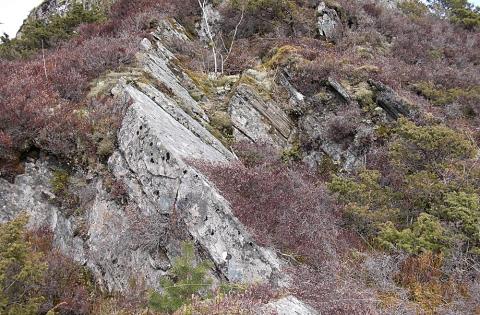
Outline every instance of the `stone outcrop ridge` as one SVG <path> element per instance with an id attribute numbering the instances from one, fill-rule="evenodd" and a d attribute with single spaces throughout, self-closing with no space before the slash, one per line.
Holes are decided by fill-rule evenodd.
<path id="1" fill-rule="evenodd" d="M 163 37 L 174 36 L 187 40 L 179 30 L 166 22 L 161 24 L 155 35 L 159 40 L 154 43 L 144 40 L 142 44 L 143 51 L 138 58 L 143 69 L 155 82 L 132 82 L 122 79 L 110 92 L 118 97 L 130 97 L 133 101 L 127 112 L 118 135 L 118 149 L 109 159 L 108 164 L 114 178 L 125 185 L 128 205 L 111 197 L 100 177 L 88 175 L 89 181 L 83 183 L 83 189 L 89 191 L 89 200 L 82 201 L 83 213 L 68 214 L 58 205 L 50 184 L 55 162 L 45 159 L 27 162 L 25 174 L 18 176 L 13 184 L 0 180 L 0 200 L 2 205 L 0 221 L 10 220 L 23 210 L 30 214 L 32 227 L 48 226 L 54 233 L 55 246 L 92 270 L 100 283 L 109 291 L 125 291 L 131 278 L 142 278 L 149 287 L 159 288 L 158 278 L 168 273 L 172 260 L 179 255 L 182 241 L 194 241 L 198 260 L 209 259 L 214 265 L 213 275 L 217 278 L 237 282 L 279 281 L 281 263 L 271 251 L 257 245 L 242 225 L 232 214 L 229 204 L 206 178 L 187 162 L 192 159 L 215 163 L 224 163 L 235 159 L 234 155 L 204 127 L 208 124 L 208 117 L 187 90 L 192 84 L 188 77 L 175 63 L 175 58 L 161 42 Z M 72 181 L 85 175 L 73 175 Z"/>

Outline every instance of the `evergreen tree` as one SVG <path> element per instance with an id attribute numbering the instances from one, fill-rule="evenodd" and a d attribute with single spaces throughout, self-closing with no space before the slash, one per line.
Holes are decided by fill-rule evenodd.
<path id="1" fill-rule="evenodd" d="M 194 249 L 192 243 L 183 243 L 182 256 L 176 259 L 172 267 L 170 276 L 162 278 L 160 281 L 163 293 L 152 292 L 149 301 L 149 305 L 153 310 L 169 313 L 173 313 L 181 307 L 189 302 L 194 295 L 198 295 L 205 289 L 210 288 L 212 281 L 205 275 L 210 266 L 207 262 L 195 265 Z"/>

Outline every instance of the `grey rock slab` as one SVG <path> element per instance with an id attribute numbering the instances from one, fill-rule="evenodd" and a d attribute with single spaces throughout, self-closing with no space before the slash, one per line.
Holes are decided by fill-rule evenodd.
<path id="1" fill-rule="evenodd" d="M 161 199 L 167 199 L 168 208 L 158 209 L 166 214 L 179 216 L 193 239 L 215 264 L 217 268 L 228 280 L 246 282 L 265 281 L 276 277 L 281 264 L 272 252 L 258 246 L 237 219 L 232 214 L 228 203 L 205 177 L 192 167 L 185 163 L 183 159 L 196 159 L 212 162 L 227 162 L 230 158 L 203 141 L 180 123 L 149 98 L 143 98 L 129 108 L 118 136 L 120 154 L 125 160 L 126 164 L 123 168 L 139 181 L 144 197 L 152 200 L 156 196 Z M 170 186 L 176 191 L 173 200 L 171 195 L 158 194 L 158 187 L 165 185 L 165 181 L 170 181 Z M 118 163 L 111 159 L 110 163 L 114 169 Z"/>
<path id="2" fill-rule="evenodd" d="M 286 315 L 318 315 L 319 313 L 314 309 L 310 306 L 299 300 L 291 295 L 269 303 L 256 312 L 256 314 L 261 315 L 267 314 Z"/>
<path id="3" fill-rule="evenodd" d="M 180 105 L 185 108 L 198 118 L 208 121 L 208 118 L 204 111 L 192 97 L 186 88 L 181 85 L 180 77 L 187 77 L 186 73 L 174 73 L 171 68 L 170 64 L 175 58 L 171 52 L 163 45 L 159 42 L 157 42 L 157 48 L 148 50 L 142 54 L 139 58 L 140 63 L 142 64 L 145 70 L 168 89 L 170 90 L 172 94 L 180 100 Z M 149 46 L 145 40 L 141 42 L 144 49 Z M 178 68 L 177 71 L 181 71 Z"/>
<path id="4" fill-rule="evenodd" d="M 377 96 L 376 101 L 378 106 L 385 110 L 389 118 L 395 120 L 402 116 L 410 117 L 410 111 L 409 106 L 393 89 L 386 85 L 380 82 L 372 80 L 369 80 L 369 82 L 377 91 Z"/>
<path id="5" fill-rule="evenodd" d="M 263 142 L 279 146 L 284 146 L 291 133 L 294 125 L 284 111 L 273 101 L 264 101 L 262 97 L 251 87 L 245 84 L 240 84 L 237 88 L 229 103 L 229 113 L 235 128 L 240 135 L 247 138 L 251 141 L 260 143 Z"/>

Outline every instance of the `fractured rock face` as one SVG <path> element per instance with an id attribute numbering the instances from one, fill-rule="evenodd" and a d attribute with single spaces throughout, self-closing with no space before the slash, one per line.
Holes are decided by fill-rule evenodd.
<path id="1" fill-rule="evenodd" d="M 383 109 L 384 109 L 387 114 L 389 118 L 395 120 L 402 116 L 410 117 L 410 110 L 408 105 L 394 90 L 380 82 L 370 80 L 369 82 L 377 91 L 376 103 Z"/>
<path id="2" fill-rule="evenodd" d="M 54 245 L 67 253 L 72 257 L 83 264 L 85 260 L 82 241 L 81 237 L 74 237 L 75 223 L 64 216 L 58 206 L 55 205 L 55 196 L 51 188 L 50 181 L 52 177 L 52 165 L 47 161 L 42 161 L 34 162 L 30 161 L 25 163 L 25 173 L 16 177 L 14 183 L 10 183 L 4 179 L 0 179 L 0 223 L 12 220 L 20 213 L 24 213 L 28 214 L 30 218 L 29 227 L 35 229 L 46 227 L 54 232 Z"/>
<path id="3" fill-rule="evenodd" d="M 270 96 L 274 83 L 267 79 L 267 74 L 251 70 L 245 75 L 248 77 L 247 82 L 252 81 L 252 83 L 240 83 L 236 88 L 229 102 L 229 112 L 234 128 L 234 135 L 237 141 L 244 140 L 255 143 L 264 143 L 272 145 L 276 147 L 285 147 L 294 130 L 294 124 L 284 110 L 278 101 Z M 294 89 L 283 76 L 283 81 L 285 88 L 289 92 L 293 91 L 295 100 L 303 100 L 302 95 L 294 90 Z M 265 90 L 269 95 L 265 96 Z"/>
<path id="4" fill-rule="evenodd" d="M 226 149 L 219 150 L 205 142 L 180 123 L 153 101 L 145 97 L 140 97 L 138 92 L 131 92 L 136 103 L 130 107 L 119 134 L 119 151 L 111 158 L 110 163 L 116 176 L 126 178 L 128 187 L 141 186 L 141 191 L 135 193 L 140 209 L 146 212 L 160 212 L 170 217 L 175 215 L 182 220 L 189 234 L 209 256 L 223 275 L 229 280 L 251 282 L 271 278 L 279 267 L 279 263 L 271 253 L 257 246 L 238 221 L 233 216 L 228 204 L 205 178 L 193 168 L 186 164 L 183 159 L 199 159 L 212 162 L 226 162 L 234 157 Z"/>
<path id="5" fill-rule="evenodd" d="M 182 84 L 187 80 L 181 71 L 172 70 L 172 54 L 161 44 L 149 44 L 144 40 L 141 60 L 145 71 L 158 81 L 154 84 L 139 82 L 127 84 L 127 80 L 121 80 L 112 91 L 113 96 L 130 98 L 134 101 L 127 111 L 118 134 L 118 147 L 107 163 L 113 177 L 124 185 L 127 203 L 119 202 L 108 193 L 100 175 L 92 175 L 84 185 L 91 193 L 80 214 L 69 214 L 52 202 L 56 198 L 50 186 L 53 165 L 47 160 L 26 164 L 26 173 L 17 177 L 14 184 L 0 180 L 1 222 L 10 220 L 25 209 L 30 215 L 32 227 L 49 227 L 54 234 L 54 245 L 67 255 L 90 268 L 103 288 L 109 291 L 125 291 L 131 279 L 141 280 L 149 287 L 159 289 L 159 277 L 167 273 L 173 259 L 179 255 L 182 241 L 194 242 L 197 260 L 209 259 L 214 265 L 213 275 L 220 279 L 248 283 L 279 280 L 280 262 L 274 253 L 269 250 L 258 246 L 243 226 L 233 215 L 229 204 L 206 178 L 186 161 L 193 159 L 218 163 L 225 163 L 234 159 L 234 155 L 217 140 L 204 126 L 206 122 L 196 101 L 191 98 Z M 167 85 L 167 89 L 156 88 L 162 84 Z"/>
<path id="6" fill-rule="evenodd" d="M 229 106 L 229 113 L 232 119 L 235 134 L 237 139 L 245 138 L 255 143 L 266 143 L 277 146 L 285 146 L 292 129 L 292 125 L 287 115 L 273 102 L 265 102 L 252 88 L 247 85 L 240 85 L 231 99 Z"/>
<path id="7" fill-rule="evenodd" d="M 337 42 L 343 36 L 344 28 L 341 20 L 336 10 L 332 8 L 327 7 L 327 5 L 322 1 L 317 8 L 317 12 L 318 16 L 317 25 L 320 36 L 324 36 L 327 40 L 333 42 Z"/>

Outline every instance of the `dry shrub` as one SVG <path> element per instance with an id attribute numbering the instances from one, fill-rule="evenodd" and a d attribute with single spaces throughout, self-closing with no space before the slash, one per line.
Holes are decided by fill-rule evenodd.
<path id="1" fill-rule="evenodd" d="M 267 284 L 257 284 L 244 288 L 241 287 L 237 288 L 234 286 L 226 292 L 222 292 L 221 288 L 214 293 L 215 298 L 204 300 L 199 299 L 201 298 L 194 298 L 191 304 L 185 308 L 188 310 L 194 310 L 193 314 L 204 315 L 242 314 L 257 314 L 261 306 L 275 299 L 280 297 L 280 292 Z M 183 312 L 181 310 L 180 313 L 190 313 L 187 311 Z"/>
<path id="2" fill-rule="evenodd" d="M 315 183 L 310 174 L 299 170 L 295 171 L 280 164 L 264 164 L 251 168 L 247 168 L 240 164 L 230 165 L 206 165 L 202 167 L 207 171 L 209 178 L 213 180 L 220 189 L 225 197 L 231 202 L 235 214 L 252 232 L 260 244 L 268 246 L 273 245 L 283 252 L 292 254 L 302 260 L 312 260 L 320 258 L 324 249 L 319 246 L 320 235 L 324 233 L 332 233 L 328 229 L 328 222 L 333 213 L 329 213 L 331 210 L 330 201 L 322 185 Z"/>
<path id="3" fill-rule="evenodd" d="M 96 160 L 97 144 L 92 138 L 98 124 L 99 112 L 106 112 L 105 107 L 112 111 L 102 117 L 106 120 L 120 112 L 106 103 L 104 107 L 101 102 L 96 102 L 94 109 L 86 98 L 91 81 L 107 71 L 111 71 L 132 63 L 140 38 L 155 26 L 155 20 L 168 13 L 181 19 L 197 12 L 197 4 L 191 0 L 192 4 L 187 11 L 184 6 L 180 8 L 173 0 L 144 0 L 134 2 L 122 0 L 115 3 L 112 7 L 106 22 L 81 25 L 77 30 L 77 35 L 65 43 L 58 43 L 56 47 L 45 51 L 45 61 L 41 53 L 24 60 L 0 60 L 0 75 L 3 81 L 0 90 L 0 176 L 11 176 L 21 170 L 19 163 L 22 154 L 34 148 L 65 158 L 80 160 Z M 119 125 L 113 123 L 113 130 Z"/>
<path id="4" fill-rule="evenodd" d="M 119 111 L 111 101 L 97 102 L 86 105 L 84 100 L 90 81 L 109 69 L 114 69 L 131 62 L 135 49 L 133 38 L 109 38 L 95 37 L 90 39 L 77 38 L 47 53 L 45 59 L 45 67 L 39 56 L 27 61 L 0 61 L 0 75 L 6 80 L 0 87 L 0 127 L 4 136 L 2 138 L 0 158 L 11 161 L 17 159 L 21 153 L 35 147 L 62 157 L 74 157 L 77 152 L 87 149 L 79 145 L 89 145 L 91 135 L 100 116 L 110 120 L 114 113 Z M 2 166 L 1 171 L 8 174 L 7 169 Z M 96 151 L 93 143 L 92 153 Z"/>
<path id="5" fill-rule="evenodd" d="M 453 278 L 443 272 L 442 268 L 444 261 L 442 254 L 435 254 L 428 252 L 418 256 L 408 257 L 401 265 L 400 269 L 395 278 L 398 283 L 409 290 L 411 300 L 417 303 L 427 312 L 434 312 L 438 307 L 448 303 L 461 296 L 465 296 L 467 292 L 467 288 L 463 284 L 453 280 Z"/>
<path id="6" fill-rule="evenodd" d="M 322 183 L 317 181 L 317 177 L 298 164 L 284 164 L 274 149 L 264 145 L 253 145 L 241 144 L 237 149 L 237 155 L 246 161 L 245 165 L 238 163 L 227 165 L 214 165 L 195 162 L 196 167 L 201 169 L 215 184 L 231 204 L 234 213 L 255 237 L 256 241 L 262 245 L 275 247 L 281 256 L 293 265 L 289 272 L 294 280 L 293 293 L 323 312 L 330 314 L 373 314 L 377 304 L 375 296 L 371 291 L 363 288 L 361 283 L 352 276 L 357 270 L 350 269 L 345 257 L 349 248 L 360 247 L 358 237 L 343 229 L 335 206 L 326 193 Z"/>
<path id="7" fill-rule="evenodd" d="M 336 143 L 351 142 L 354 138 L 357 132 L 358 124 L 358 115 L 352 114 L 347 113 L 347 115 L 337 116 L 329 121 L 328 124 L 327 134 L 329 139 Z"/>
<path id="8" fill-rule="evenodd" d="M 356 270 L 352 270 L 334 260 L 330 260 L 324 263 L 325 267 L 319 269 L 304 265 L 297 268 L 291 271 L 294 281 L 294 293 L 315 308 L 319 312 L 327 314 L 379 314 L 378 308 L 379 301 L 374 291 L 365 287 L 365 285 L 354 278 L 355 273 L 359 272 L 358 265 Z"/>

